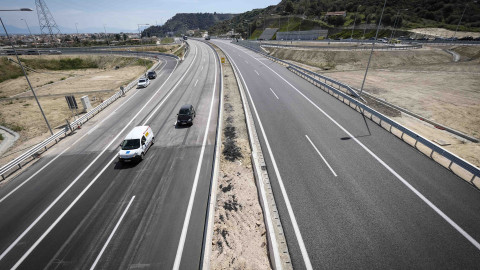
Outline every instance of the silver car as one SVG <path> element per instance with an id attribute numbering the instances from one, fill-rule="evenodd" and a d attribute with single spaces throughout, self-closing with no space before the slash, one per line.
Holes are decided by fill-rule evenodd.
<path id="1" fill-rule="evenodd" d="M 144 88 L 148 86 L 150 84 L 150 80 L 147 78 L 140 78 L 138 82 L 138 86 L 140 89 L 140 87 Z"/>

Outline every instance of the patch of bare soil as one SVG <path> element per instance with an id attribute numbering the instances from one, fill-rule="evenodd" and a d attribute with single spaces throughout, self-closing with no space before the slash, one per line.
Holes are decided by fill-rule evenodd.
<path id="1" fill-rule="evenodd" d="M 224 91 L 223 140 L 221 149 L 220 170 L 217 190 L 217 197 L 210 263 L 212 269 L 271 269 L 267 253 L 266 231 L 261 207 L 258 200 L 258 195 L 251 162 L 251 150 L 249 144 L 244 113 L 239 92 L 233 72 L 228 62 L 224 67 Z M 217 50 L 223 58 L 223 53 Z"/>
<path id="2" fill-rule="evenodd" d="M 82 107 L 80 97 L 88 95 L 93 107 L 98 105 L 118 91 L 120 86 L 125 85 L 139 76 L 145 71 L 145 67 L 130 65 L 126 65 L 117 69 L 113 68 L 116 62 L 115 58 L 104 58 L 107 62 L 99 65 L 106 68 L 68 71 L 48 71 L 28 72 L 29 79 L 38 97 L 43 110 L 54 133 L 63 128 L 67 119 L 71 122 L 74 118 L 66 103 L 64 95 L 74 95 L 81 111 Z M 7 98 L 0 99 L 0 122 L 21 134 L 19 140 L 6 152 L 0 155 L 0 166 L 6 163 L 22 153 L 25 149 L 38 143 L 50 136 L 46 123 L 41 114 L 37 104 L 28 86 L 25 77 L 21 77 L 0 83 L 0 90 Z M 60 58 L 65 56 L 51 56 Z"/>
<path id="3" fill-rule="evenodd" d="M 470 36 L 475 38 L 480 36 L 480 32 L 467 32 L 457 31 L 456 35 L 454 31 L 441 28 L 417 28 L 415 29 L 408 30 L 416 34 L 426 35 L 430 36 L 437 37 L 449 38 L 454 36 L 454 33 L 457 38 L 460 38 Z"/>
<path id="4" fill-rule="evenodd" d="M 454 47 L 426 48 L 421 50 L 401 51 L 391 51 L 374 52 L 365 85 L 364 90 L 386 101 L 477 138 L 480 138 L 480 89 L 477 85 L 480 81 L 480 69 L 479 60 L 480 48 L 476 46 L 458 46 Z M 299 63 L 306 68 L 348 84 L 358 90 L 361 86 L 368 60 L 366 52 L 350 51 L 325 52 L 285 51 L 273 54 Z M 393 119 L 416 131 L 423 136 L 434 141 L 443 141 L 451 144 L 444 147 L 475 165 L 480 166 L 480 157 L 479 144 L 466 141 L 455 136 L 403 115 L 399 116 L 392 115 Z M 448 48 L 455 51 L 461 55 L 461 60 L 453 63 L 453 58 L 443 50 Z M 327 72 L 318 67 L 326 61 L 331 61 L 335 63 L 335 67 Z"/>
<path id="5" fill-rule="evenodd" d="M 360 70 L 364 70 L 368 61 L 370 51 L 337 51 L 331 50 L 327 51 L 323 50 L 294 50 L 288 49 L 277 48 L 273 49 L 269 49 L 271 55 L 278 58 L 297 62 L 319 68 L 315 71 L 323 72 L 328 70 L 335 71 Z M 448 63 L 452 61 L 452 56 L 441 49 L 423 48 L 425 49 L 419 49 L 403 51 L 375 51 L 374 54 L 375 61 L 371 62 L 370 68 L 384 68 L 399 67 L 407 65 L 429 65 L 443 63 Z"/>

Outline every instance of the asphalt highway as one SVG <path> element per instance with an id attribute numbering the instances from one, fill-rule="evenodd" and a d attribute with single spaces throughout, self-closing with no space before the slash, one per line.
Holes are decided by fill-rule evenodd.
<path id="1" fill-rule="evenodd" d="M 160 56 L 162 64 L 157 70 L 158 77 L 145 89 L 134 89 L 87 123 L 73 135 L 64 139 L 56 146 L 44 154 L 38 161 L 0 188 L 0 269 L 134 269 L 138 268 L 157 269 L 198 269 L 200 264 L 208 192 L 211 179 L 219 98 L 219 71 L 218 60 L 210 47 L 198 41 L 190 41 L 190 50 L 183 63 L 171 57 Z M 120 164 L 117 158 L 118 146 L 133 126 L 150 125 L 155 135 L 155 143 L 147 152 L 144 160 L 137 164 Z M 191 103 L 198 113 L 191 127 L 175 127 L 176 115 L 181 105 Z"/>
<path id="2" fill-rule="evenodd" d="M 252 111 L 266 161 L 271 183 L 290 252 L 294 269 L 478 269 L 480 262 L 480 193 L 455 175 L 336 99 L 279 65 L 234 43 L 224 40 L 211 40 L 225 52 L 239 72 L 246 89 L 249 105 Z"/>

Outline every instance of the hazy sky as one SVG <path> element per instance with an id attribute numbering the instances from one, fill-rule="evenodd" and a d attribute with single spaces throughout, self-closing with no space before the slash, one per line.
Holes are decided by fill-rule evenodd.
<path id="1" fill-rule="evenodd" d="M 128 1 L 124 0 L 44 0 L 58 25 L 72 29 L 75 29 L 75 23 L 78 23 L 78 28 L 81 33 L 82 29 L 95 28 L 101 28 L 105 25 L 108 33 L 110 29 L 129 29 L 133 31 L 137 29 L 137 24 L 162 24 L 177 13 L 217 12 L 218 13 L 239 13 L 251 10 L 257 8 L 262 8 L 272 5 L 278 4 L 281 0 L 168 0 L 132 0 Z M 31 12 L 0 12 L 0 16 L 5 24 L 21 28 L 26 28 L 25 23 L 19 19 L 26 19 L 30 27 L 39 25 L 36 9 L 35 0 L 0 0 L 0 10 L 6 9 L 29 8 L 35 10 Z"/>

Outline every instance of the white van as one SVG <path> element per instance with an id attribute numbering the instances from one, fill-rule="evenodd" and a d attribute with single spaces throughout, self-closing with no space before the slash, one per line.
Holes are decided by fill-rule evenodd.
<path id="1" fill-rule="evenodd" d="M 131 130 L 120 145 L 121 149 L 118 154 L 119 162 L 136 160 L 139 161 L 143 160 L 144 156 L 147 151 L 154 143 L 155 139 L 152 130 L 149 126 L 137 126 Z"/>

